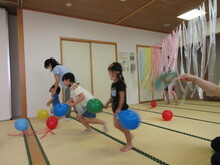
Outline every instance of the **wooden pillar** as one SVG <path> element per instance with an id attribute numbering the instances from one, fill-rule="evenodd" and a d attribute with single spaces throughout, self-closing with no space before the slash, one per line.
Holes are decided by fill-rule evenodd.
<path id="1" fill-rule="evenodd" d="M 24 40 L 23 23 L 23 10 L 21 9 L 17 9 L 17 21 L 18 39 L 18 50 L 19 66 L 19 70 L 20 88 L 20 94 L 21 112 L 21 117 L 23 118 L 27 118 L 27 110 L 26 93 L 26 82 L 25 65 L 25 59 L 24 44 Z"/>

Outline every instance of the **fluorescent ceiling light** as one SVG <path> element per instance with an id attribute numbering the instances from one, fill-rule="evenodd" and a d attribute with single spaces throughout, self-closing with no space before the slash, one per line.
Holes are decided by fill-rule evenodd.
<path id="1" fill-rule="evenodd" d="M 72 5 L 72 3 L 69 3 L 69 2 L 65 4 L 67 7 L 71 7 Z"/>
<path id="2" fill-rule="evenodd" d="M 197 9 L 194 9 L 181 15 L 176 18 L 186 19 L 184 20 L 190 20 L 195 18 L 206 14 L 206 12 L 201 11 Z"/>

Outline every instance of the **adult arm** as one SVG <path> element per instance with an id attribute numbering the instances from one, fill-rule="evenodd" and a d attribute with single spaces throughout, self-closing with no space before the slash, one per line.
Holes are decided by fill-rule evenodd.
<path id="1" fill-rule="evenodd" d="M 220 87 L 213 83 L 205 80 L 199 77 L 192 75 L 188 74 L 184 74 L 180 76 L 180 79 L 186 82 L 193 82 L 201 88 L 207 93 L 214 96 L 220 96 Z"/>
<path id="2" fill-rule="evenodd" d="M 59 85 L 60 81 L 59 75 L 57 74 L 54 75 L 55 81 L 54 86 L 56 87 L 54 88 L 55 90 L 56 91 Z"/>

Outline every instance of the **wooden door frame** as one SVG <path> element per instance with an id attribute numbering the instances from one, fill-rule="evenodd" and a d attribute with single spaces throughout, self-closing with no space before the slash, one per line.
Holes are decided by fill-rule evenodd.
<path id="1" fill-rule="evenodd" d="M 94 94 L 94 88 L 93 75 L 93 71 L 92 56 L 92 45 L 93 43 L 100 44 L 115 45 L 115 60 L 118 61 L 118 57 L 117 44 L 116 42 L 100 41 L 96 40 L 89 40 L 85 39 L 73 38 L 64 37 L 60 37 L 60 50 L 61 64 L 63 64 L 63 60 L 62 47 L 62 41 L 67 41 L 78 42 L 89 43 L 90 47 L 90 62 L 91 78 L 91 88 L 93 96 Z M 63 99 L 64 97 L 64 92 L 63 94 Z"/>
<path id="2" fill-rule="evenodd" d="M 153 46 L 141 45 L 136 45 L 136 53 L 137 63 L 137 67 L 138 81 L 138 99 L 139 103 L 143 104 L 141 103 L 147 103 L 152 101 L 152 100 L 156 101 L 159 101 L 164 100 L 164 96 L 163 94 L 163 99 L 154 100 L 153 97 L 154 99 L 154 95 L 152 92 L 152 99 L 151 101 L 141 101 L 140 98 L 140 83 L 139 68 L 139 63 L 138 52 L 138 48 L 142 48 L 140 47 L 145 48 L 149 48 Z M 152 85 L 153 87 L 153 82 Z"/>

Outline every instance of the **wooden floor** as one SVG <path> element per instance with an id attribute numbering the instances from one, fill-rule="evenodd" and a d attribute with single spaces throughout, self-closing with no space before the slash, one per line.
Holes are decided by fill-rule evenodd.
<path id="1" fill-rule="evenodd" d="M 220 136 L 220 102 L 188 101 L 183 105 L 179 106 L 175 106 L 174 104 L 168 105 L 161 101 L 156 108 L 147 110 L 150 104 L 142 104 L 130 105 L 130 109 L 137 111 L 140 114 L 142 123 L 138 129 L 133 131 L 134 137 L 134 149 L 125 153 L 118 152 L 125 140 L 121 132 L 113 128 L 112 115 L 111 109 L 98 114 L 98 118 L 102 119 L 107 121 L 110 129 L 108 133 L 103 132 L 102 126 L 98 125 L 92 125 L 94 130 L 92 133 L 81 133 L 85 128 L 73 118 L 69 121 L 59 122 L 59 126 L 54 131 L 55 135 L 48 134 L 45 138 L 40 139 L 41 134 L 34 138 L 39 139 L 39 143 L 34 143 L 34 145 L 40 145 L 40 149 L 45 160 L 46 164 L 57 165 L 70 165 L 74 164 L 81 165 L 150 165 L 158 164 L 185 165 L 209 165 L 211 156 L 213 152 L 210 147 L 210 141 L 217 136 Z M 15 164 L 20 165 L 30 164 L 33 159 L 28 158 L 23 136 L 11 137 L 6 135 L 9 133 L 18 133 L 13 127 L 13 121 L 0 122 L 0 164 L 9 165 Z M 36 118 L 31 118 L 30 122 L 34 130 L 38 130 L 46 127 L 45 122 L 40 121 Z M 165 110 L 171 110 L 174 114 L 173 120 L 168 122 L 162 120 L 161 112 Z M 42 164 L 35 161 L 33 164 Z M 33 145 L 29 143 L 27 145 Z M 76 115 L 72 114 L 73 117 Z"/>

